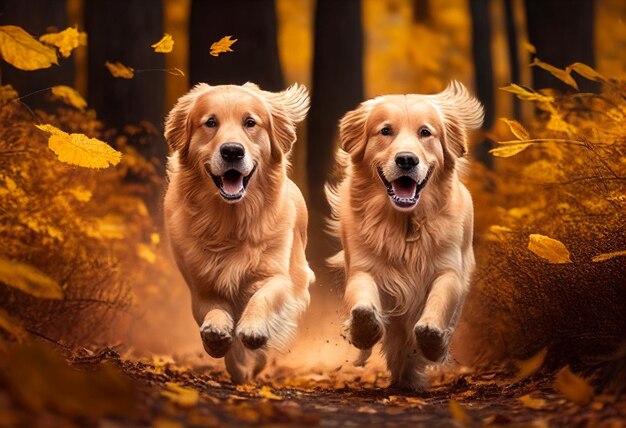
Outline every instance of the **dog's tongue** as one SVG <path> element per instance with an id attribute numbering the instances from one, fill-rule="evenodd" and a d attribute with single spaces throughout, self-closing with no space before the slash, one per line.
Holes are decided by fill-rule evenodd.
<path id="1" fill-rule="evenodd" d="M 415 181 L 407 177 L 402 177 L 392 182 L 392 187 L 394 192 L 397 197 L 404 198 L 412 198 L 415 196 L 417 184 Z"/>
<path id="2" fill-rule="evenodd" d="M 243 187 L 243 175 L 235 171 L 228 171 L 222 178 L 222 185 L 224 192 L 230 195 L 234 195 L 238 194 L 242 191 Z"/>

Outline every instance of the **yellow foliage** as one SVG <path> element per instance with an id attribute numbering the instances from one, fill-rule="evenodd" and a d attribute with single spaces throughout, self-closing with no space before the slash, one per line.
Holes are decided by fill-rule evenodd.
<path id="1" fill-rule="evenodd" d="M 35 125 L 40 129 L 51 134 L 49 141 L 49 147 L 58 157 L 60 161 L 73 165 L 90 168 L 106 168 L 112 165 L 117 165 L 121 159 L 121 153 L 114 149 L 104 142 L 94 138 L 89 138 L 83 134 L 68 134 L 49 124 Z"/>
<path id="2" fill-rule="evenodd" d="M 0 282 L 20 290 L 35 297 L 51 299 L 60 299 L 64 296 L 61 288 L 56 281 L 30 264 L 9 260 L 0 256 Z"/>
<path id="3" fill-rule="evenodd" d="M 4 104 L 14 100 L 18 98 L 19 96 L 17 92 L 11 85 L 3 85 L 1 86 L 0 87 L 0 104 Z"/>
<path id="4" fill-rule="evenodd" d="M 51 88 L 52 94 L 62 99 L 67 103 L 81 110 L 85 110 L 87 103 L 84 99 L 79 92 L 69 86 L 59 85 Z"/>
<path id="5" fill-rule="evenodd" d="M 451 415 L 453 420 L 462 426 L 469 425 L 472 421 L 472 420 L 463 407 L 455 400 L 449 400 L 449 411 Z"/>
<path id="6" fill-rule="evenodd" d="M 538 59 L 536 57 L 531 65 L 536 66 L 545 70 L 551 73 L 555 77 L 578 91 L 578 86 L 575 80 L 571 76 L 571 71 L 570 66 L 563 70 L 541 61 Z"/>
<path id="7" fill-rule="evenodd" d="M 536 410 L 540 410 L 546 407 L 547 403 L 545 399 L 540 398 L 536 398 L 529 394 L 525 394 L 527 395 L 520 396 L 518 399 L 524 406 Z"/>
<path id="8" fill-rule="evenodd" d="M 168 382 L 166 385 L 166 390 L 162 391 L 162 395 L 168 398 L 172 403 L 184 408 L 188 408 L 195 407 L 199 400 L 199 395 L 198 391 L 194 389 L 186 388 L 176 383 L 172 382 Z"/>
<path id="9" fill-rule="evenodd" d="M 107 61 L 105 65 L 108 69 L 113 77 L 119 78 L 132 79 L 134 76 L 134 69 L 123 64 L 119 62 L 112 63 Z"/>
<path id="10" fill-rule="evenodd" d="M 210 48 L 210 54 L 213 56 L 217 56 L 221 53 L 230 52 L 234 51 L 230 48 L 238 39 L 231 39 L 232 36 L 226 36 L 218 41 L 213 43 Z"/>
<path id="11" fill-rule="evenodd" d="M 271 388 L 267 386 L 262 386 L 259 391 L 258 393 L 259 397 L 266 398 L 272 400 L 281 400 L 284 399 L 280 396 L 272 392 Z"/>
<path id="12" fill-rule="evenodd" d="M 83 32 L 79 32 L 76 27 L 70 27 L 60 32 L 54 33 L 50 33 L 43 35 L 39 38 L 40 41 L 49 45 L 56 46 L 63 57 L 67 58 L 75 48 L 87 45 L 87 34 Z"/>
<path id="13" fill-rule="evenodd" d="M 136 248 L 138 256 L 150 263 L 154 264 L 156 260 L 156 254 L 150 246 L 143 243 L 138 243 Z"/>
<path id="14" fill-rule="evenodd" d="M 161 39 L 157 42 L 151 46 L 154 50 L 154 52 L 161 53 L 168 53 L 172 51 L 174 45 L 174 41 L 172 35 L 165 33 Z"/>
<path id="15" fill-rule="evenodd" d="M 490 149 L 489 153 L 497 157 L 504 157 L 502 158 L 510 157 L 522 152 L 529 147 L 532 143 L 521 143 L 517 144 L 507 144 L 496 148 Z"/>
<path id="16" fill-rule="evenodd" d="M 554 387 L 565 396 L 568 400 L 580 405 L 586 405 L 590 403 L 593 397 L 594 393 L 593 389 L 586 380 L 572 372 L 568 366 L 566 366 L 557 373 L 554 383 Z"/>
<path id="17" fill-rule="evenodd" d="M 5 61 L 17 68 L 27 71 L 49 68 L 53 64 L 58 64 L 56 52 L 53 48 L 46 46 L 38 41 L 20 27 L 8 25 L 9 26 L 0 26 L 0 53 Z"/>
<path id="18" fill-rule="evenodd" d="M 571 263 L 570 254 L 565 245 L 559 241 L 540 234 L 531 234 L 529 237 L 528 249 L 537 255 L 551 263 L 559 264 L 562 263 Z"/>
<path id="19" fill-rule="evenodd" d="M 518 121 L 510 119 L 505 118 L 501 118 L 502 121 L 506 123 L 512 133 L 520 140 L 527 140 L 531 138 L 528 132 Z"/>

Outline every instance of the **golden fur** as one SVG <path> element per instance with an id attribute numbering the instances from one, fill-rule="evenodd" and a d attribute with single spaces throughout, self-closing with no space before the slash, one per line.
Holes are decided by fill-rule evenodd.
<path id="1" fill-rule="evenodd" d="M 467 150 L 467 130 L 481 127 L 483 112 L 480 104 L 460 83 L 452 82 L 443 92 L 433 95 L 397 95 L 383 96 L 364 102 L 356 109 L 347 113 L 340 122 L 341 148 L 337 157 L 343 176 L 338 186 L 327 186 L 327 196 L 332 209 L 331 229 L 341 239 L 343 251 L 331 259 L 331 264 L 344 266 L 346 276 L 345 303 L 350 315 L 344 326 L 351 342 L 361 350 L 365 359 L 379 340 L 395 385 L 417 389 L 427 386 L 423 370 L 429 361 L 441 361 L 446 357 L 449 339 L 468 288 L 475 262 L 472 248 L 473 226 L 472 197 L 458 176 Z M 418 163 L 407 173 L 401 169 L 397 156 L 407 154 Z M 401 186 L 406 186 L 403 193 L 417 195 L 396 201 Z"/>
<path id="2" fill-rule="evenodd" d="M 298 318 L 309 305 L 309 284 L 315 279 L 305 257 L 307 216 L 304 199 L 295 184 L 287 178 L 288 156 L 296 137 L 296 124 L 305 118 L 309 103 L 306 87 L 295 85 L 280 93 L 263 92 L 256 85 L 249 83 L 242 86 L 228 85 L 220 86 L 198 85 L 180 99 L 167 117 L 165 136 L 173 152 L 168 161 L 169 184 L 164 203 L 165 225 L 177 264 L 191 292 L 193 316 L 198 324 L 205 349 L 213 357 L 225 357 L 227 369 L 235 382 L 246 382 L 255 376 L 265 365 L 265 350 L 268 346 L 283 349 L 295 333 Z M 234 202 L 221 195 L 226 178 L 217 176 L 216 169 L 225 170 L 233 166 L 221 157 L 222 145 L 236 142 L 246 150 L 237 166 L 249 181 L 242 187 L 244 196 Z"/>

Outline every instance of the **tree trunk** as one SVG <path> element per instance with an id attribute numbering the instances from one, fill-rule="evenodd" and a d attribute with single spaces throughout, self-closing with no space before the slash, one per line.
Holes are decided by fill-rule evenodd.
<path id="1" fill-rule="evenodd" d="M 249 81 L 259 84 L 264 90 L 277 91 L 283 89 L 283 81 L 277 46 L 276 14 L 274 0 L 231 0 L 218 2 L 210 0 L 193 0 L 191 8 L 190 27 L 190 83 L 206 82 L 212 85 L 225 84 L 242 84 Z M 231 46 L 234 52 L 223 53 L 216 57 L 209 55 L 211 44 L 230 34 L 237 42 Z"/>

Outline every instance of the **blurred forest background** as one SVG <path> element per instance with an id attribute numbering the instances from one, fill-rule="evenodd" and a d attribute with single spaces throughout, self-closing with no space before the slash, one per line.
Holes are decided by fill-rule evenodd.
<path id="1" fill-rule="evenodd" d="M 313 307 L 303 325 L 302 334 L 286 363 L 295 367 L 332 365 L 356 353 L 340 338 L 340 286 L 326 274 L 323 261 L 338 245 L 323 234 L 328 209 L 322 194 L 323 183 L 332 175 L 338 119 L 364 99 L 387 93 L 432 93 L 442 90 L 452 78 L 465 83 L 486 107 L 485 127 L 473 136 L 469 182 L 475 200 L 478 271 L 454 344 L 455 357 L 465 365 L 486 365 L 527 358 L 546 348 L 549 362 L 588 369 L 609 362 L 626 371 L 626 233 L 624 229 L 626 164 L 626 3 L 621 0 L 167 0 L 0 0 L 0 26 L 17 25 L 35 37 L 74 26 L 87 34 L 87 42 L 49 68 L 27 72 L 0 61 L 0 336 L 10 342 L 34 335 L 64 346 L 120 345 L 129 355 L 192 354 L 206 362 L 191 314 L 188 293 L 169 256 L 161 228 L 161 208 L 167 147 L 163 138 L 163 119 L 177 99 L 198 81 L 216 84 L 256 82 L 265 90 L 278 91 L 297 81 L 311 90 L 312 107 L 293 151 L 291 175 L 306 197 L 311 217 L 308 253 L 319 280 L 312 288 Z M 120 164 L 100 171 L 60 163 L 46 145 L 47 136 L 32 125 L 41 123 L 106 141 L 123 155 Z M 61 84 L 76 89 L 88 103 L 80 107 L 51 93 L 48 89 Z M 114 78 L 104 65 L 106 61 L 123 63 L 135 70 L 133 79 Z M 230 52 L 210 56 L 210 45 L 230 34 L 235 41 Z M 170 53 L 155 53 L 151 46 L 166 33 L 173 36 L 174 46 Z"/>

